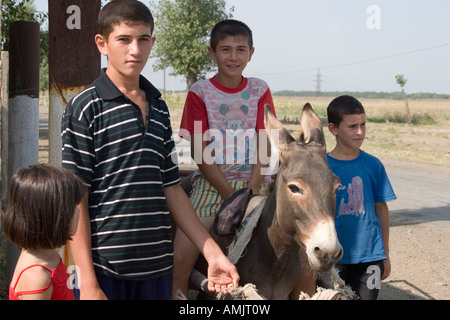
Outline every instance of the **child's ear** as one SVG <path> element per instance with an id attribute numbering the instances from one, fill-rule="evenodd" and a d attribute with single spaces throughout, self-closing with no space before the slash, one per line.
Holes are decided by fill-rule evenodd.
<path id="1" fill-rule="evenodd" d="M 103 36 L 100 34 L 96 34 L 95 37 L 95 42 L 98 48 L 98 49 L 102 55 L 106 56 L 108 55 L 107 44 L 107 39 Z"/>
<path id="2" fill-rule="evenodd" d="M 253 46 L 250 50 L 249 55 L 249 60 L 248 61 L 250 62 L 254 53 L 255 49 Z"/>
<path id="3" fill-rule="evenodd" d="M 328 126 L 328 128 L 331 134 L 332 133 L 335 137 L 337 134 L 337 126 L 333 123 L 329 123 Z"/>
<path id="4" fill-rule="evenodd" d="M 212 60 L 215 61 L 216 61 L 215 58 L 215 50 L 211 47 L 209 45 L 208 50 L 209 54 Z"/>

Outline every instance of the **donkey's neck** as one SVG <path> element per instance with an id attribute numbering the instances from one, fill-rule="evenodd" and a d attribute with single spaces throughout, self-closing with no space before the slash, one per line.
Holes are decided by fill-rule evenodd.
<path id="1" fill-rule="evenodd" d="M 260 272 L 271 275 L 266 280 L 269 285 L 272 289 L 268 289 L 271 293 L 264 292 L 270 297 L 273 293 L 272 291 L 289 286 L 292 278 L 296 278 L 300 271 L 301 266 L 299 254 L 299 248 L 293 236 L 288 235 L 281 227 L 277 220 L 277 216 L 276 212 L 277 208 L 275 191 L 267 198 L 259 223 L 254 231 L 254 239 L 258 239 L 253 245 L 249 253 L 252 252 L 247 258 L 259 265 L 253 267 Z"/>
<path id="2" fill-rule="evenodd" d="M 274 191 L 268 196 L 262 216 L 261 227 L 262 231 L 266 233 L 266 237 L 274 251 L 274 252 L 278 259 L 288 256 L 292 256 L 292 252 L 298 252 L 298 244 L 295 240 L 294 236 L 290 235 L 283 230 L 278 220 L 277 210 L 281 209 L 277 205 L 276 193 L 274 188 Z"/>

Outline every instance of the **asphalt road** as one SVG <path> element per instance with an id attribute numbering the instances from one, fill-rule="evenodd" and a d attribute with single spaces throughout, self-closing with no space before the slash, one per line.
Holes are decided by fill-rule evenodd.
<path id="1" fill-rule="evenodd" d="M 385 166 L 392 185 L 397 196 L 397 200 L 388 203 L 389 206 L 392 224 L 416 224 L 426 222 L 441 222 L 450 224 L 450 168 L 441 167 L 408 163 L 403 164 L 398 162 L 394 162 L 386 161 Z"/>

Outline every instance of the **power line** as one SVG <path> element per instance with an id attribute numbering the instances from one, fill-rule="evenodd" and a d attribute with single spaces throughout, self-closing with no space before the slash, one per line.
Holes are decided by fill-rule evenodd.
<path id="1" fill-rule="evenodd" d="M 372 62 L 384 60 L 397 57 L 408 55 L 431 50 L 448 46 L 450 45 L 450 42 L 442 44 L 433 46 L 404 52 L 390 55 L 381 57 L 374 58 L 353 62 L 322 67 L 322 69 L 331 69 L 350 66 L 354 65 L 358 65 Z M 283 75 L 290 74 L 295 74 L 299 73 L 310 72 L 316 70 L 315 68 L 306 68 L 304 69 L 294 70 L 283 72 L 263 73 L 259 75 L 264 75 L 285 74 Z"/>
<path id="2" fill-rule="evenodd" d="M 364 60 L 357 62 L 348 63 L 337 65 L 332 66 L 324 67 L 324 69 L 329 69 L 348 66 L 362 64 L 377 61 L 388 59 L 396 57 L 408 55 L 421 52 L 443 47 L 448 46 L 450 45 L 450 41 L 449 43 L 445 43 L 443 44 L 415 50 L 410 51 L 391 55 L 377 58 L 375 58 Z"/>

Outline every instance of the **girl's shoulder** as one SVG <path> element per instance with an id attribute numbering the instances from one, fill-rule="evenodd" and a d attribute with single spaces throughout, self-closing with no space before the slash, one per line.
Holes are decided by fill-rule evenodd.
<path id="1" fill-rule="evenodd" d="M 42 289 L 50 284 L 53 270 L 57 268 L 61 262 L 61 258 L 55 250 L 55 254 L 50 256 L 49 258 L 45 260 L 37 259 L 33 256 L 26 253 L 22 253 L 18 260 L 11 284 L 16 286 L 15 292 L 24 291 L 28 291 Z"/>
<path id="2" fill-rule="evenodd" d="M 15 292 L 27 291 L 32 291 L 41 289 L 47 286 L 51 283 L 51 270 L 42 265 L 36 264 L 27 267 L 19 271 L 18 277 L 19 277 L 16 287 Z"/>

